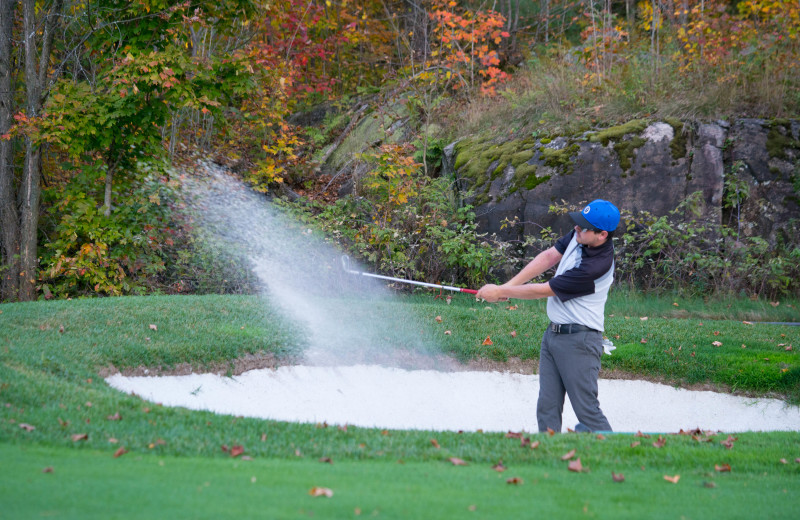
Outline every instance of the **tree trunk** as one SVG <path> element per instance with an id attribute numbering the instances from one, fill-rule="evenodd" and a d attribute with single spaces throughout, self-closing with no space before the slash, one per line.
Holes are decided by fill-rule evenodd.
<path id="1" fill-rule="evenodd" d="M 41 149 L 27 136 L 25 142 L 25 158 L 21 189 L 20 236 L 20 278 L 19 301 L 29 301 L 35 299 L 36 291 L 35 285 L 38 266 L 37 245 L 37 234 L 39 213 L 41 164 Z M 42 87 L 38 73 L 37 60 L 35 0 L 23 0 L 25 65 L 26 101 L 27 117 L 32 118 L 39 116 Z"/>
<path id="2" fill-rule="evenodd" d="M 0 230 L 0 276 L 0 301 L 17 299 L 19 288 L 19 244 L 18 213 L 15 198 L 15 189 L 13 165 L 13 141 L 0 138 Z M 17 0 L 0 0 L 0 135 L 8 133 L 11 127 L 14 108 L 14 97 L 12 91 L 11 69 L 12 61 L 12 36 L 14 15 L 17 5 Z"/>

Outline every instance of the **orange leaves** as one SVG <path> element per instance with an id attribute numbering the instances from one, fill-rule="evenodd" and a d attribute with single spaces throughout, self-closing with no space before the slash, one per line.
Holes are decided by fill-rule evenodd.
<path id="1" fill-rule="evenodd" d="M 88 434 L 86 433 L 78 433 L 80 434 L 75 434 L 71 435 L 71 440 L 74 442 L 83 441 L 88 440 Z"/>
<path id="2" fill-rule="evenodd" d="M 680 478 L 680 475 L 668 476 L 670 475 L 665 475 L 663 476 L 664 480 L 668 481 L 674 484 L 677 484 Z"/>
<path id="3" fill-rule="evenodd" d="M 493 345 L 493 343 L 489 336 L 488 335 L 482 343 L 482 345 L 487 346 Z"/>
<path id="4" fill-rule="evenodd" d="M 325 497 L 329 498 L 333 496 L 334 492 L 329 488 L 314 486 L 309 490 L 308 494 L 314 497 Z"/>
<path id="5" fill-rule="evenodd" d="M 621 473 L 616 473 L 612 471 L 611 473 L 612 475 L 612 480 L 617 483 L 621 483 L 624 482 L 625 478 L 623 474 Z"/>
<path id="6" fill-rule="evenodd" d="M 579 473 L 584 471 L 584 467 L 582 465 L 581 460 L 582 459 L 578 458 L 574 460 L 569 462 L 568 466 L 568 470 L 572 472 L 577 472 Z"/>
<path id="7" fill-rule="evenodd" d="M 456 466 L 465 466 L 469 464 L 465 461 L 459 458 L 455 457 L 452 457 L 448 459 L 450 463 Z"/>
<path id="8" fill-rule="evenodd" d="M 561 457 L 561 460 L 564 461 L 568 460 L 574 457 L 576 453 L 576 449 L 572 449 Z"/>
<path id="9" fill-rule="evenodd" d="M 715 470 L 718 472 L 731 472 L 731 468 L 730 464 L 725 463 L 727 464 L 718 465 L 720 464 L 715 464 Z"/>
<path id="10" fill-rule="evenodd" d="M 126 448 L 122 447 L 121 447 L 117 450 L 116 450 L 113 456 L 115 457 L 113 458 L 118 458 L 123 455 L 129 452 L 128 451 Z"/>

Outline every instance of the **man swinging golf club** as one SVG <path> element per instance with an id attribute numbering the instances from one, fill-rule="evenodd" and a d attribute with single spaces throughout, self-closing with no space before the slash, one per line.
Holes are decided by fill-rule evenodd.
<path id="1" fill-rule="evenodd" d="M 508 282 L 502 285 L 487 284 L 478 290 L 476 297 L 492 302 L 510 299 L 536 299 L 548 297 L 547 312 L 550 322 L 542 339 L 539 368 L 540 388 L 537 406 L 538 431 L 561 431 L 565 392 L 569 397 L 579 422 L 575 429 L 580 432 L 595 431 L 611 431 L 611 426 L 600 408 L 598 398 L 598 379 L 603 349 L 604 309 L 614 272 L 614 252 L 612 238 L 620 220 L 620 212 L 612 203 L 599 199 L 591 202 L 580 212 L 568 213 L 575 224 L 574 229 L 557 241 L 555 245 L 539 254 Z M 527 283 L 558 264 L 555 276 L 545 283 Z"/>

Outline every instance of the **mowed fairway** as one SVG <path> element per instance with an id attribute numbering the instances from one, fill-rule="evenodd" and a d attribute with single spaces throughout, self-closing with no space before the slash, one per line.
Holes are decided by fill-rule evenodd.
<path id="1" fill-rule="evenodd" d="M 612 480 L 611 470 L 625 467 L 624 462 L 599 461 L 583 473 L 569 472 L 567 463 L 511 464 L 501 473 L 488 464 L 457 466 L 445 460 L 407 462 L 387 460 L 321 462 L 315 460 L 257 459 L 251 460 L 164 456 L 130 453 L 115 458 L 107 451 L 1 444 L 3 480 L 0 496 L 3 506 L 1 518 L 195 518 L 352 518 L 359 517 L 400 518 L 532 518 L 547 515 L 569 518 L 796 518 L 800 475 L 793 460 L 792 466 L 776 463 L 771 471 L 752 470 L 724 473 L 692 467 L 691 463 L 675 463 L 669 476 L 681 475 L 676 484 L 665 480 L 662 465 L 626 469 L 623 483 Z M 313 497 L 309 492 L 316 487 L 329 489 L 333 495 Z"/>
<path id="2" fill-rule="evenodd" d="M 99 373 L 104 366 L 163 368 L 187 362 L 201 370 L 208 364 L 233 367 L 233 360 L 261 352 L 287 363 L 304 348 L 304 338 L 288 324 L 274 321 L 267 302 L 253 297 L 205 297 L 126 298 L 2 305 L 0 312 L 0 519 L 57 518 L 538 518 L 544 515 L 563 518 L 796 518 L 800 505 L 800 432 L 659 434 L 635 435 L 464 433 L 377 429 L 267 421 L 163 407 L 110 389 Z M 620 301 L 608 323 L 619 337 L 614 355 L 603 359 L 604 367 L 647 379 L 653 374 L 668 381 L 737 386 L 755 395 L 777 395 L 797 399 L 799 328 L 744 323 L 733 318 L 738 310 L 725 306 L 719 313 L 732 315 L 729 321 L 713 316 L 675 318 L 653 306 L 647 309 L 648 320 Z M 411 298 L 388 304 L 389 309 L 417 314 L 425 325 L 423 334 L 444 339 L 441 349 L 462 360 L 480 356 L 497 362 L 514 357 L 535 360 L 543 315 L 539 305 L 485 307 L 465 298 L 448 303 L 428 298 Z M 314 487 L 332 490 L 332 497 L 309 495 Z M 481 345 L 487 335 L 495 339 L 490 349 Z M 773 314 L 763 314 L 760 321 L 780 321 Z"/>

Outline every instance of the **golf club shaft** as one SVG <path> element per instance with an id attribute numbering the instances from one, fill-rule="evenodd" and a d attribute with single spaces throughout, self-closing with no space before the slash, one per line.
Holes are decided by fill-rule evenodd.
<path id="1" fill-rule="evenodd" d="M 349 257 L 346 261 L 344 256 L 343 258 L 343 264 L 345 267 L 345 271 L 351 274 L 360 275 L 373 278 L 414 285 L 432 288 L 472 294 L 477 294 L 477 290 L 461 288 L 438 284 L 422 282 L 398 278 L 374 274 L 348 269 Z"/>

